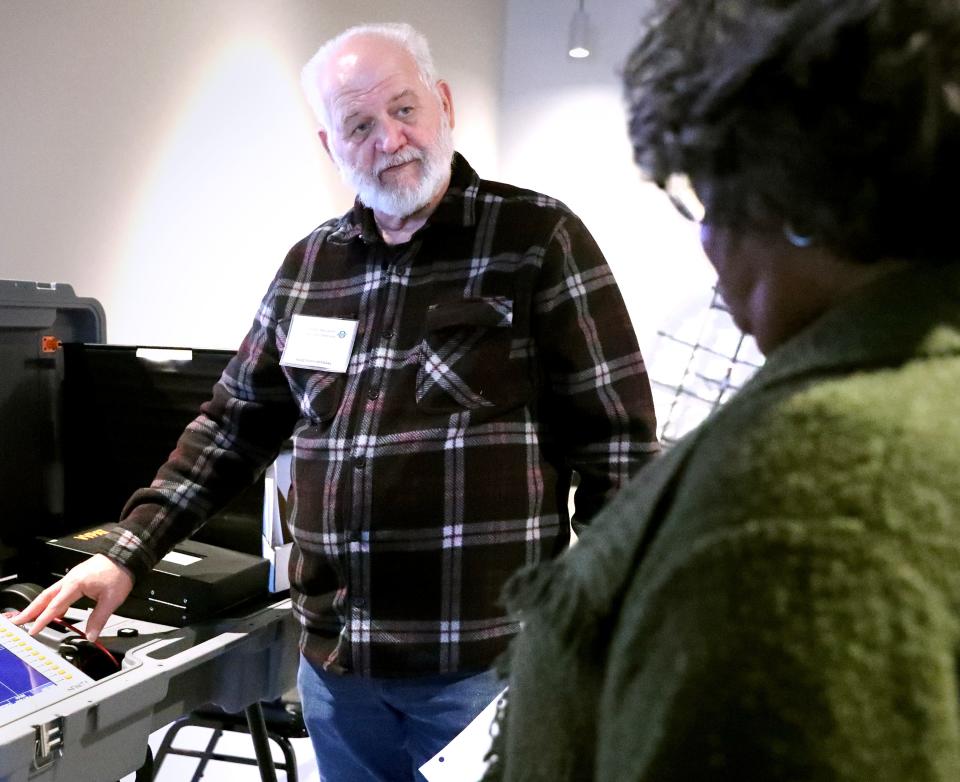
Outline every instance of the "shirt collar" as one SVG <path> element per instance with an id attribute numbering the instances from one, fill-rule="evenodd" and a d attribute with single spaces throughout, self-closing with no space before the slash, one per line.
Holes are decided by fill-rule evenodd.
<path id="1" fill-rule="evenodd" d="M 443 224 L 466 227 L 472 227 L 476 221 L 476 204 L 478 196 L 479 176 L 462 155 L 454 153 L 450 183 L 443 198 L 426 224 Z"/>

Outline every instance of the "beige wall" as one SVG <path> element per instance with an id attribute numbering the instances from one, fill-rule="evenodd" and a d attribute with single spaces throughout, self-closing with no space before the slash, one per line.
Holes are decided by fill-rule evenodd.
<path id="1" fill-rule="evenodd" d="M 0 278 L 69 282 L 80 295 L 98 298 L 106 309 L 110 342 L 234 348 L 245 332 L 262 293 L 290 245 L 321 221 L 344 210 L 351 201 L 314 136 L 314 122 L 298 91 L 298 70 L 321 42 L 352 23 L 404 20 L 420 28 L 431 40 L 440 71 L 453 86 L 457 112 L 456 144 L 485 175 L 494 175 L 497 158 L 497 120 L 504 0 L 426 0 L 416 3 L 376 0 L 67 0 L 0 0 Z"/>
<path id="2" fill-rule="evenodd" d="M 439 67 L 453 87 L 457 112 L 456 143 L 483 175 L 542 190 L 567 202 L 585 220 L 614 268 L 653 376 L 670 383 L 685 370 L 690 355 L 658 336 L 658 330 L 697 338 L 714 276 L 699 248 L 695 229 L 678 217 L 657 189 L 643 183 L 632 165 L 617 72 L 638 34 L 643 0 L 585 0 L 593 24 L 594 50 L 590 59 L 575 62 L 566 56 L 567 27 L 578 0 L 354 0 L 334 3 L 329 0 L 0 0 L 0 278 L 66 282 L 104 304 L 112 342 L 233 348 L 245 332 L 262 293 L 289 246 L 324 219 L 344 211 L 351 200 L 315 138 L 313 120 L 298 90 L 298 71 L 322 40 L 354 22 L 405 19 L 430 37 Z"/>

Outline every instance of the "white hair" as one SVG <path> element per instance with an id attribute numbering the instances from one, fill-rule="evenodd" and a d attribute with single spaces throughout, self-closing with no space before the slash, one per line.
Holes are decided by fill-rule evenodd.
<path id="1" fill-rule="evenodd" d="M 303 68 L 301 72 L 301 85 L 307 100 L 321 126 L 330 131 L 330 119 L 328 114 L 325 95 L 321 87 L 322 77 L 332 54 L 346 41 L 357 36 L 375 36 L 397 43 L 413 57 L 421 79 L 432 92 L 436 93 L 437 74 L 427 39 L 418 31 L 407 23 L 378 23 L 353 26 L 323 44 Z"/>

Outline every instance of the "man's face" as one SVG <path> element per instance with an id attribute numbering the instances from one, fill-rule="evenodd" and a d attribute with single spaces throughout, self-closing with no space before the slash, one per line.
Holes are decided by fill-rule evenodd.
<path id="1" fill-rule="evenodd" d="M 325 87 L 330 128 L 321 132 L 321 138 L 344 179 L 356 192 L 363 203 L 377 212 L 400 217 L 408 216 L 425 206 L 440 194 L 448 182 L 453 151 L 452 131 L 453 113 L 447 85 L 441 81 L 434 88 L 423 83 L 414 59 L 399 45 L 379 38 L 359 36 L 346 42 L 332 58 L 326 74 Z"/>

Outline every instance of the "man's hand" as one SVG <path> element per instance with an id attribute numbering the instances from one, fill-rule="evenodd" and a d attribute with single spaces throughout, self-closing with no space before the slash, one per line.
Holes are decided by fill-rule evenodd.
<path id="1" fill-rule="evenodd" d="M 29 634 L 35 635 L 53 619 L 61 617 L 75 601 L 84 596 L 95 600 L 96 604 L 86 622 L 85 634 L 89 640 L 94 641 L 98 638 L 108 618 L 128 596 L 134 585 L 134 580 L 129 571 L 101 554 L 96 554 L 73 568 L 59 581 L 46 589 L 22 611 L 11 619 L 12 623 L 20 625 L 34 620 Z"/>

